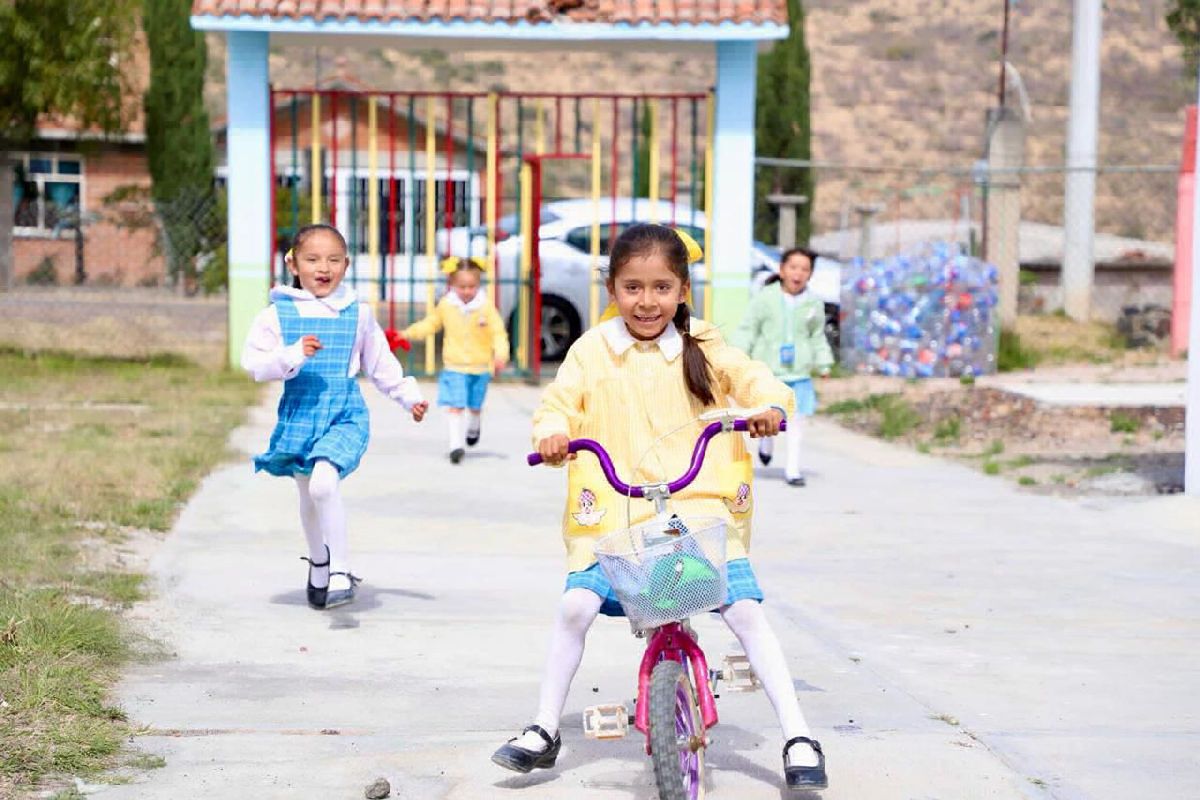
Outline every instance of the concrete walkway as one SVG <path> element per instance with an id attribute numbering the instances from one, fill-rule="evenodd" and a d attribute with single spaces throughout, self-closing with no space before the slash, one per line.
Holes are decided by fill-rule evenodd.
<path id="1" fill-rule="evenodd" d="M 562 473 L 522 465 L 535 390 L 505 385 L 492 392 L 481 445 L 459 468 L 444 459 L 441 415 L 418 427 L 368 389 L 376 435 L 362 469 L 346 485 L 355 569 L 367 579 L 356 605 L 320 614 L 307 608 L 294 489 L 287 481 L 253 476 L 245 460 L 218 471 L 206 481 L 153 562 L 158 598 L 136 609 L 150 634 L 164 641 L 170 657 L 133 668 L 119 691 L 123 707 L 147 729 L 136 745 L 167 760 L 139 783 L 102 789 L 104 800 L 131 798 L 360 798 L 371 779 L 388 776 L 397 798 L 438 798 L 653 798 L 653 776 L 638 740 L 588 742 L 578 728 L 583 706 L 630 698 L 640 649 L 621 621 L 597 623 L 563 720 L 564 750 L 556 770 L 518 777 L 490 765 L 489 753 L 530 719 L 563 564 L 557 526 L 565 488 Z M 826 800 L 1022 798 L 1183 798 L 1200 796 L 1200 658 L 1200 504 L 1183 497 L 1078 501 L 1026 494 L 1000 479 L 863 438 L 818 421 L 811 431 L 810 487 L 790 490 L 774 467 L 760 473 L 754 558 L 774 623 L 790 657 L 802 703 L 827 750 L 832 786 Z M 779 798 L 779 735 L 764 694 L 724 694 L 709 756 L 709 799 Z M 273 417 L 266 404 L 233 442 L 245 454 L 263 448 Z M 716 661 L 734 639 L 717 621 L 701 619 L 701 642 Z"/>

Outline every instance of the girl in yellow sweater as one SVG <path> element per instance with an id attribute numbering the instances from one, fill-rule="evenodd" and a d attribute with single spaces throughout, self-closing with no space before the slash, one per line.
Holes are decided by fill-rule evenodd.
<path id="1" fill-rule="evenodd" d="M 442 349 L 443 369 L 439 376 L 438 405 L 447 409 L 449 424 L 449 458 L 455 465 L 463 459 L 466 446 L 474 446 L 480 438 L 482 408 L 492 374 L 505 368 L 509 351 L 509 340 L 499 313 L 480 289 L 486 265 L 481 259 L 451 257 L 442 262 L 442 268 L 449 276 L 449 290 L 430 315 L 405 329 L 400 336 L 407 340 L 428 338 L 444 330 Z M 464 411 L 469 413 L 464 421 Z"/>
<path id="2" fill-rule="evenodd" d="M 733 405 L 775 407 L 750 419 L 751 436 L 775 436 L 786 411 L 794 408 L 794 394 L 764 365 L 724 342 L 714 326 L 691 318 L 687 303 L 689 261 L 696 256 L 672 229 L 657 225 L 635 225 L 620 235 L 612 248 L 607 286 L 620 314 L 588 331 L 572 347 L 534 416 L 533 440 L 545 462 L 558 465 L 568 461 L 568 503 L 562 520 L 569 572 L 553 630 L 535 722 L 493 754 L 495 764 L 519 772 L 554 766 L 560 749 L 559 722 L 571 682 L 582 658 L 586 634 L 597 614 L 622 615 L 620 605 L 592 552 L 597 539 L 610 532 L 648 519 L 652 513 L 635 505 L 627 519 L 627 501 L 610 488 L 595 459 L 567 456 L 571 438 L 597 439 L 609 452 L 619 475 L 632 484 L 658 482 L 686 471 L 694 442 L 704 427 L 698 416 L 708 408 Z M 784 653 L 760 606 L 763 599 L 748 558 L 753 501 L 751 460 L 740 436 L 721 436 L 709 443 L 709 457 L 695 482 L 671 499 L 681 517 L 721 517 L 728 525 L 729 593 L 720 613 L 741 643 L 776 712 L 784 737 L 784 771 L 788 786 L 818 788 L 826 786 L 823 758 L 800 709 Z"/>

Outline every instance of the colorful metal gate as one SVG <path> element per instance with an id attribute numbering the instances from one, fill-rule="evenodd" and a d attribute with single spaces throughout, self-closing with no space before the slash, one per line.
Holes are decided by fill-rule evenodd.
<path id="1" fill-rule="evenodd" d="M 511 328 L 517 374 L 536 375 L 547 346 L 561 356 L 562 344 L 597 319 L 603 293 L 599 277 L 608 242 L 626 224 L 648 220 L 687 226 L 704 241 L 710 235 L 704 212 L 711 207 L 713 104 L 712 94 L 591 94 L 370 92 L 330 90 L 271 90 L 273 249 L 271 282 L 287 280 L 283 257 L 297 228 L 314 221 L 334 223 L 346 236 L 352 261 L 346 280 L 365 299 L 374 302 L 384 326 L 401 329 L 433 308 L 445 285 L 437 265 L 447 256 L 482 256 L 490 266 L 488 291 Z M 567 258 L 586 263 L 582 286 L 564 286 L 557 260 L 541 258 L 544 237 L 558 236 Z M 540 168 L 545 161 L 586 161 L 587 179 L 556 178 Z M 432 340 L 407 355 L 407 368 L 416 374 L 433 374 L 436 365 Z M 567 320 L 565 329 L 545 330 L 541 301 L 545 299 Z M 534 208 L 540 209 L 536 235 L 530 235 Z M 711 303 L 710 293 L 699 287 L 702 309 Z M 542 293 L 550 285 L 570 297 Z"/>

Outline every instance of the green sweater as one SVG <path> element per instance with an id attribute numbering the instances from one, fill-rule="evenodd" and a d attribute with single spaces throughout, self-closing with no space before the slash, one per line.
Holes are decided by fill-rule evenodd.
<path id="1" fill-rule="evenodd" d="M 824 373 L 832 366 L 834 358 L 824 332 L 825 320 L 824 304 L 810 292 L 802 293 L 799 301 L 792 305 L 786 300 L 780 282 L 765 287 L 752 298 L 745 315 L 730 341 L 755 359 L 767 364 L 776 376 L 784 380 L 811 378 L 813 371 Z M 794 363 L 786 366 L 780 362 L 781 346 L 792 343 L 795 349 Z"/>

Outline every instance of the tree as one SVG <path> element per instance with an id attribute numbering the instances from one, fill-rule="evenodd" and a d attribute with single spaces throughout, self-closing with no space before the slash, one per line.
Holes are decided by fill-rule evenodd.
<path id="1" fill-rule="evenodd" d="M 811 159 L 810 86 L 810 60 L 805 38 L 805 19 L 801 0 L 788 0 L 790 34 L 759 60 L 756 123 L 756 149 L 758 156 L 797 159 Z M 815 180 L 811 169 L 758 169 L 756 180 L 755 234 L 762 241 L 775 242 L 778 235 L 777 213 L 766 201 L 767 195 L 773 193 L 800 194 L 808 197 L 808 202 L 797 210 L 797 241 L 803 245 L 811 235 L 811 212 L 814 204 Z"/>
<path id="2" fill-rule="evenodd" d="M 1183 46 L 1185 63 L 1189 80 L 1195 77 L 1200 63 L 1200 0 L 1174 0 L 1166 18 L 1169 27 Z"/>
<path id="3" fill-rule="evenodd" d="M 35 138 L 39 116 L 69 118 L 78 129 L 111 133 L 119 130 L 129 111 L 124 104 L 129 85 L 124 68 L 136 21 L 134 0 L 10 0 L 0 3 L 0 36 L 5 44 L 0 50 L 0 291 L 12 286 L 13 185 L 14 169 L 10 153 L 26 148 Z"/>
<path id="4" fill-rule="evenodd" d="M 150 81 L 144 102 L 146 118 L 147 153 L 152 182 L 152 194 L 161 218 L 170 272 L 194 288 L 198 257 L 212 252 L 221 242 L 212 240 L 210 220 L 218 204 L 214 185 L 215 153 L 203 97 L 207 52 L 203 34 L 192 30 L 189 23 L 191 0 L 143 0 L 143 23 L 150 54 Z"/>

